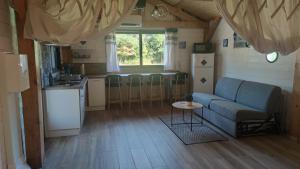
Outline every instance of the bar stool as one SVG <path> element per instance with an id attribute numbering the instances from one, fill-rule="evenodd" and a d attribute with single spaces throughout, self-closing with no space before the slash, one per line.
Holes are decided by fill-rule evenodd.
<path id="1" fill-rule="evenodd" d="M 148 82 L 148 86 L 150 86 L 150 97 L 151 105 L 152 107 L 152 102 L 157 98 L 153 98 L 153 87 L 155 86 L 159 87 L 159 94 L 158 98 L 161 102 L 161 106 L 163 106 L 163 75 L 161 74 L 150 74 L 149 80 Z"/>
<path id="2" fill-rule="evenodd" d="M 142 80 L 143 82 L 143 76 L 141 75 L 129 75 L 128 78 L 128 84 L 127 82 L 128 88 L 128 94 L 129 110 L 131 107 L 131 103 L 134 101 L 139 101 L 141 105 L 142 108 L 143 106 L 142 89 L 142 84 L 143 86 Z M 134 89 L 138 89 L 138 95 L 136 99 L 133 98 L 132 95 Z"/>
<path id="3" fill-rule="evenodd" d="M 173 97 L 174 100 L 177 101 L 177 98 L 182 98 L 182 95 L 180 94 L 188 92 L 187 91 L 187 87 L 188 73 L 182 72 L 178 72 L 175 74 L 175 78 L 176 79 L 172 80 L 172 90 L 174 86 L 175 90 L 175 93 Z M 182 88 L 182 87 L 184 88 L 182 93 Z M 173 94 L 173 91 L 172 92 Z"/>
<path id="4" fill-rule="evenodd" d="M 121 108 L 123 107 L 122 98 L 121 87 L 122 85 L 121 80 L 121 76 L 119 75 L 108 75 L 106 78 L 106 85 L 108 88 L 108 100 L 107 98 L 108 102 L 108 109 L 110 109 L 110 104 L 113 103 L 120 103 Z M 119 99 L 114 101 L 111 100 L 111 88 L 118 88 L 119 95 Z"/>

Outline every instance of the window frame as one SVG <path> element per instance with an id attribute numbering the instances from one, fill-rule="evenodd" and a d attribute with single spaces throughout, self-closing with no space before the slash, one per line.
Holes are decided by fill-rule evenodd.
<path id="1" fill-rule="evenodd" d="M 139 65 L 119 65 L 121 69 L 141 68 L 154 68 L 163 69 L 164 64 L 150 65 L 144 65 L 143 62 L 143 39 L 142 35 L 145 34 L 165 34 L 165 30 L 135 30 L 127 29 L 123 29 L 121 30 L 117 30 L 116 29 L 115 34 L 138 34 L 139 36 L 139 54 L 140 60 Z"/>

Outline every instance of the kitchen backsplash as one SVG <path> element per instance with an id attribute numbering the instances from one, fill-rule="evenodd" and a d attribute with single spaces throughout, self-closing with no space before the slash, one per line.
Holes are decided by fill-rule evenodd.
<path id="1" fill-rule="evenodd" d="M 104 74 L 108 73 L 106 71 L 106 63 L 84 63 L 85 73 L 87 75 L 95 75 Z M 80 74 L 81 72 L 81 65 L 83 64 L 78 63 L 74 63 L 73 65 L 72 63 L 71 69 L 71 73 L 74 74 Z"/>

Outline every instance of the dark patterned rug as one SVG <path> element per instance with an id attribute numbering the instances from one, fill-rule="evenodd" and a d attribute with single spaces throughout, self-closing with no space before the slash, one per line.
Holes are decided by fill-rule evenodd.
<path id="1" fill-rule="evenodd" d="M 160 120 L 186 145 L 203 143 L 219 141 L 225 141 L 228 139 L 210 127 L 209 128 L 209 124 L 205 123 L 201 124 L 193 124 L 193 129 L 191 132 L 190 128 L 190 124 L 186 124 L 174 125 L 171 128 L 171 115 L 167 116 L 160 117 Z M 173 124 L 178 123 L 189 123 L 190 121 L 190 116 L 188 115 L 185 116 L 185 120 L 184 121 L 182 115 L 174 115 L 173 118 Z M 193 123 L 200 123 L 200 120 L 196 117 L 193 118 Z"/>

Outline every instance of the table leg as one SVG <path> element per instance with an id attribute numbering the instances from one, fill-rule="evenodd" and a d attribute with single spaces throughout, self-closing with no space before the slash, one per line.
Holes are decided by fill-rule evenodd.
<path id="1" fill-rule="evenodd" d="M 185 112 L 183 108 L 182 117 L 183 121 L 185 121 Z"/>
<path id="2" fill-rule="evenodd" d="M 173 125 L 173 107 L 172 105 L 171 112 L 171 128 Z"/>
<path id="3" fill-rule="evenodd" d="M 204 119 L 203 114 L 203 106 L 201 109 L 201 125 L 203 125 L 203 117 Z"/>
<path id="4" fill-rule="evenodd" d="M 190 128 L 191 132 L 192 130 L 193 125 L 192 127 L 193 122 L 192 120 L 193 118 L 193 110 L 191 110 L 191 119 Z"/>

